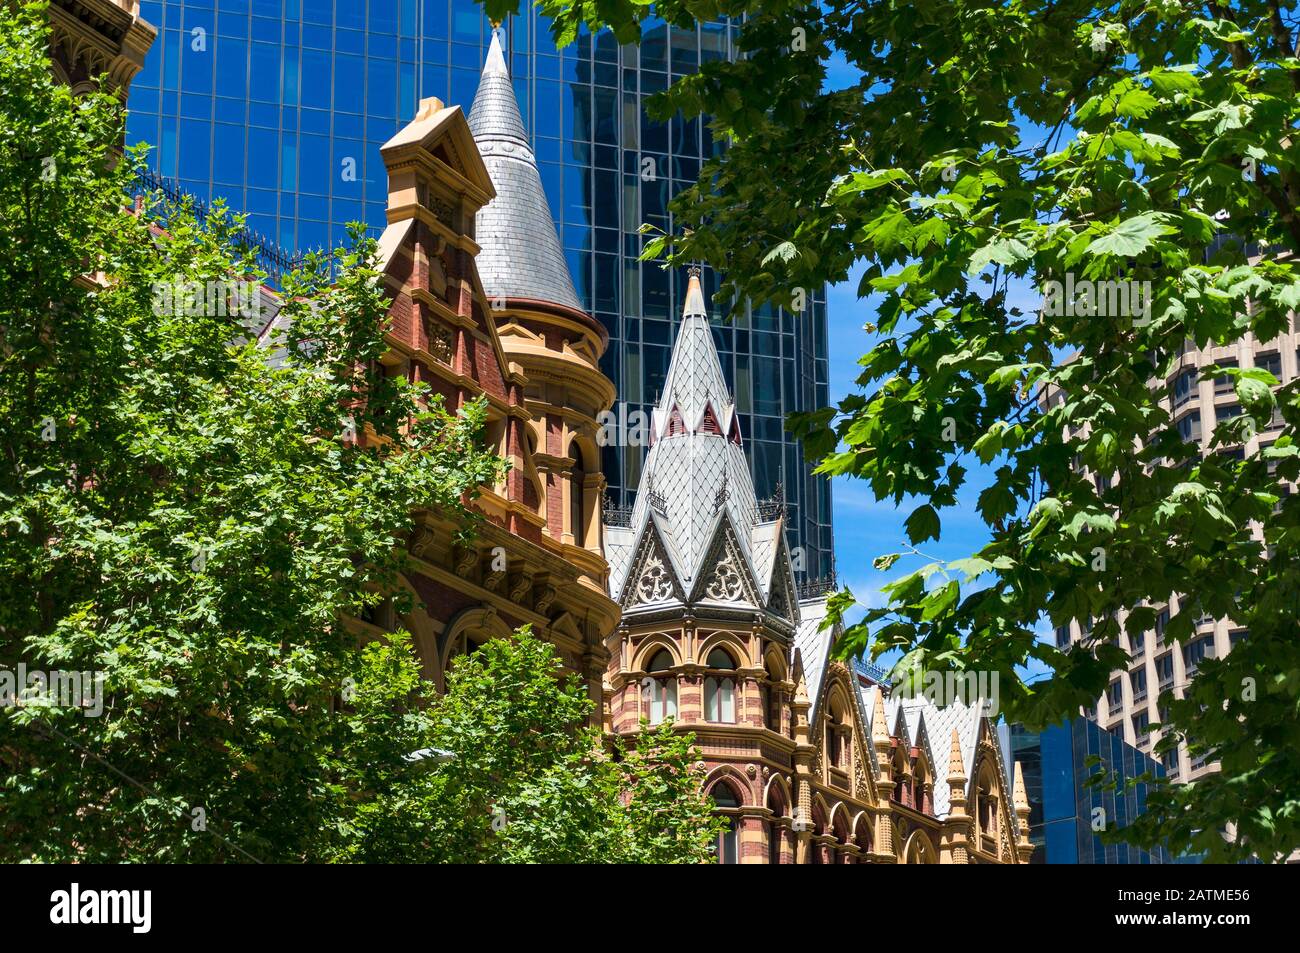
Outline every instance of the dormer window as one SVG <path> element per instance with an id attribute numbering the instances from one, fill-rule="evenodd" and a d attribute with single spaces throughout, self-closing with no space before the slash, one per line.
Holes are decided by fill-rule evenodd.
<path id="1" fill-rule="evenodd" d="M 699 430 L 700 433 L 722 436 L 722 431 L 717 416 L 711 404 L 706 404 L 702 421 Z"/>
<path id="2" fill-rule="evenodd" d="M 670 436 L 682 435 L 686 433 L 686 428 L 684 419 L 678 406 L 675 403 L 670 413 L 667 432 L 666 436 Z"/>
<path id="3" fill-rule="evenodd" d="M 742 441 L 738 418 L 738 415 L 733 414 L 732 421 L 729 429 L 728 440 L 738 446 L 742 445 Z"/>

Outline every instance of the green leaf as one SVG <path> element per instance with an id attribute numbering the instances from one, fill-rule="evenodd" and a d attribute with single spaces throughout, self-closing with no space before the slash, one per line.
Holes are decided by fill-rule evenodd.
<path id="1" fill-rule="evenodd" d="M 1166 223 L 1167 216 L 1161 213 L 1145 213 L 1122 221 L 1112 229 L 1090 242 L 1086 253 L 1094 255 L 1112 255 L 1124 257 L 1136 256 L 1147 250 L 1157 238 L 1175 232 L 1176 228 Z"/>
<path id="2" fill-rule="evenodd" d="M 918 544 L 927 540 L 940 538 L 940 522 L 938 514 L 933 507 L 928 504 L 924 504 L 913 511 L 905 522 L 905 529 L 911 543 Z"/>

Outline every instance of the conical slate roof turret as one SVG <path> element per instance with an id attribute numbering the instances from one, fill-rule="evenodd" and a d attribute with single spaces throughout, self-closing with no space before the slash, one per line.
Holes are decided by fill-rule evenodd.
<path id="1" fill-rule="evenodd" d="M 476 260 L 485 292 L 491 297 L 532 300 L 584 311 L 570 275 L 542 186 L 536 160 L 528 140 L 502 50 L 499 30 L 494 29 L 491 44 L 469 117 L 469 125 L 498 195 L 477 213 L 476 238 L 482 249 Z"/>

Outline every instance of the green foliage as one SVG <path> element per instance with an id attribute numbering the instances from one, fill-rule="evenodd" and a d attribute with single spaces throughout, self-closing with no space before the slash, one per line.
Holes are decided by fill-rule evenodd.
<path id="1" fill-rule="evenodd" d="M 697 762 L 692 739 L 666 723 L 653 730 L 644 725 L 633 747 L 616 742 L 611 751 L 604 750 L 600 731 L 588 725 L 594 706 L 579 678 L 565 674 L 555 649 L 524 628 L 511 640 L 493 640 L 454 663 L 445 696 L 433 696 L 430 683 L 422 682 L 408 642 L 396 640 L 367 648 L 366 671 L 347 721 L 356 738 L 344 750 L 342 784 L 350 791 L 363 792 L 342 824 L 338 859 L 418 862 L 537 863 L 693 863 L 710 861 L 720 819 L 711 816 L 712 801 L 703 794 L 703 769 Z M 402 762 L 400 754 L 430 747 L 454 756 L 429 768 Z"/>
<path id="2" fill-rule="evenodd" d="M 0 708 L 0 859 L 7 861 L 441 861 L 692 862 L 707 860 L 716 830 L 689 738 L 667 727 L 643 731 L 632 750 L 602 751 L 584 686 L 561 675 L 556 651 L 525 632 L 457 663 L 446 697 L 435 698 L 405 631 L 365 645 L 342 623 L 392 593 L 413 511 L 437 507 L 473 527 L 461 502 L 498 478 L 503 463 L 482 447 L 483 404 L 450 415 L 426 390 L 382 372 L 386 303 L 375 267 L 375 244 L 356 229 L 349 248 L 316 257 L 283 281 L 280 340 L 244 340 L 263 321 L 227 314 L 230 279 L 256 275 L 255 261 L 235 241 L 241 223 L 218 206 L 201 225 L 189 207 L 150 202 L 139 215 L 126 214 L 137 156 L 117 156 L 122 116 L 114 96 L 93 94 L 76 101 L 50 77 L 43 9 L 32 6 L 0 23 L 0 591 L 0 678 L 17 670 L 92 672 L 81 697 Z M 411 761 L 407 755 L 432 746 L 455 752 L 452 762 Z M 198 301 L 176 297 L 196 281 L 205 292 Z"/>
<path id="3" fill-rule="evenodd" d="M 820 4 L 668 1 L 653 11 L 673 24 L 743 13 L 739 62 L 710 62 L 655 99 L 656 116 L 708 114 L 726 149 L 673 204 L 679 233 L 651 240 L 645 256 L 708 260 L 722 275 L 719 300 L 791 302 L 798 291 L 841 280 L 860 262 L 879 340 L 863 358 L 857 393 L 791 423 L 824 473 L 864 479 L 877 497 L 917 507 L 906 523 L 913 544 L 941 534 L 943 516 L 972 481 L 990 538 L 975 564 L 925 566 L 887 587 L 890 603 L 847 630 L 843 651 L 903 649 L 907 666 L 996 671 L 1006 716 L 1041 725 L 1095 703 L 1121 653 L 1101 645 L 1117 628 L 1103 620 L 1086 645 L 1066 654 L 1037 637 L 1038 627 L 1138 607 L 1137 622 L 1176 594 L 1189 594 L 1167 631 L 1173 642 L 1190 636 L 1196 616 L 1229 617 L 1251 633 L 1225 660 L 1203 663 L 1181 700 L 1170 701 L 1161 750 L 1186 737 L 1194 754 L 1214 751 L 1223 769 L 1192 785 L 1159 787 L 1148 799 L 1149 812 L 1125 836 L 1210 852 L 1213 859 L 1283 856 L 1300 845 L 1300 644 L 1297 638 L 1300 496 L 1283 497 L 1278 482 L 1300 478 L 1300 384 L 1232 373 L 1243 407 L 1261 425 L 1277 409 L 1286 425 L 1270 448 L 1239 463 L 1219 452 L 1241 441 L 1243 422 L 1218 424 L 1207 453 L 1183 441 L 1162 398 L 1188 340 L 1202 347 L 1275 339 L 1300 301 L 1300 157 L 1294 132 L 1300 112 L 1296 8 L 1270 0 L 1199 4 L 1130 0 L 1105 5 L 1057 0 L 988 4 L 952 0 L 833 0 Z M 651 8 L 644 3 L 538 0 L 563 41 L 584 21 L 633 41 Z M 1150 309 L 1081 303 L 1024 314 L 1012 295 L 1053 300 L 1051 284 L 1150 282 Z M 825 81 L 833 51 L 858 77 L 834 90 Z M 1019 678 L 1027 664 L 1055 673 L 1030 685 Z M 949 578 L 981 570 L 956 593 Z M 1110 479 L 1099 490 L 1078 463 Z M 1227 823 L 1237 830 L 1231 844 L 1216 833 Z M 487 0 L 498 14 L 513 4 Z"/>
<path id="4" fill-rule="evenodd" d="M 356 231 L 350 248 L 336 253 L 337 279 L 325 287 L 322 255 L 285 280 L 284 339 L 261 347 L 244 333 L 262 321 L 227 314 L 257 270 L 249 253 L 231 244 L 241 224 L 218 206 L 200 226 L 190 208 L 148 203 L 139 215 L 128 214 L 138 155 L 119 156 L 123 116 L 116 96 L 97 92 L 75 100 L 51 75 L 43 7 L 8 12 L 0 25 L 0 617 L 0 670 L 97 672 L 102 681 L 102 711 L 35 704 L 0 707 L 0 856 L 10 861 L 294 860 L 319 856 L 321 832 L 335 826 L 355 792 L 333 780 L 340 736 L 334 700 L 364 671 L 361 649 L 339 620 L 377 601 L 401 568 L 400 545 L 417 506 L 462 513 L 461 500 L 499 472 L 501 462 L 481 446 L 482 405 L 453 416 L 421 390 L 381 372 L 385 302 L 375 269 L 375 244 Z M 203 298 L 176 306 L 174 291 L 201 286 Z M 344 414 L 357 434 L 369 434 L 365 445 L 345 439 Z"/>

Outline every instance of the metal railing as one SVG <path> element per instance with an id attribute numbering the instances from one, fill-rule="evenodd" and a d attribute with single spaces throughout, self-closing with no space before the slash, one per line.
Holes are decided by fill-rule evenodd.
<path id="1" fill-rule="evenodd" d="M 291 254 L 267 237 L 246 227 L 235 232 L 232 243 L 238 250 L 251 252 L 257 264 L 266 274 L 269 282 L 277 286 L 283 281 L 284 276 L 305 264 L 304 256 Z M 157 193 L 172 204 L 180 206 L 188 202 L 197 221 L 202 225 L 213 212 L 210 205 L 182 189 L 178 184 L 148 169 L 143 169 L 137 174 L 132 196 L 139 198 L 151 193 Z M 165 228 L 168 223 L 165 209 L 155 209 L 154 214 L 159 225 Z"/>

